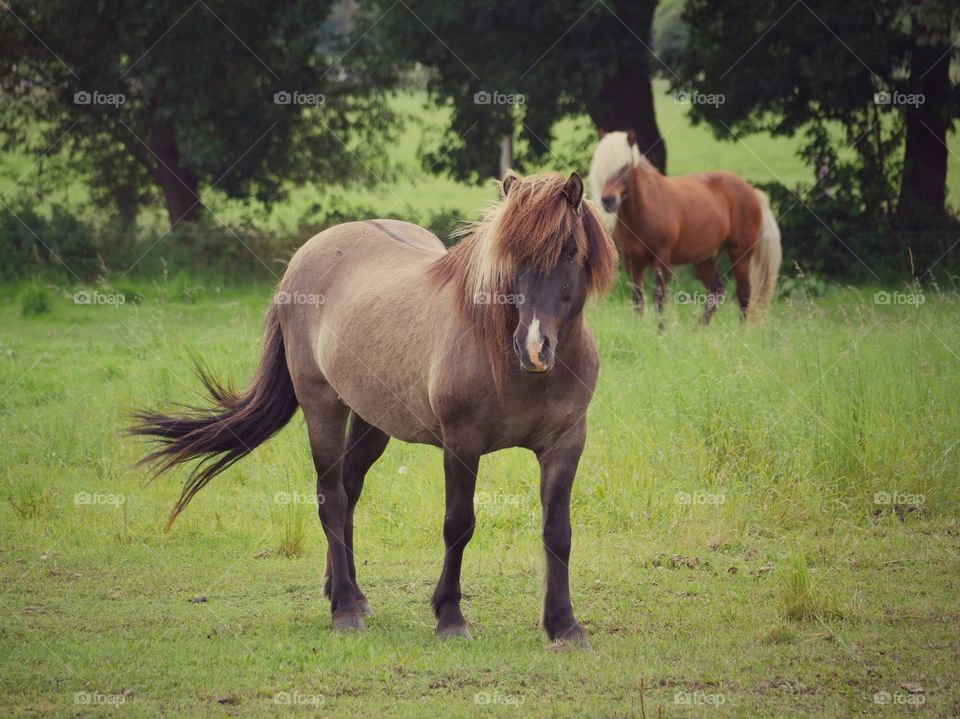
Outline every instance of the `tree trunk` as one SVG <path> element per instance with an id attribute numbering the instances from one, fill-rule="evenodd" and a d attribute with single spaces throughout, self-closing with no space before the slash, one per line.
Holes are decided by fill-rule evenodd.
<path id="1" fill-rule="evenodd" d="M 499 178 L 504 178 L 506 174 L 512 167 L 512 136 L 506 134 L 501 137 L 499 164 Z"/>
<path id="2" fill-rule="evenodd" d="M 171 227 L 176 227 L 180 222 L 197 220 L 202 210 L 198 190 L 198 178 L 192 171 L 181 166 L 181 158 L 176 140 L 175 126 L 171 120 L 157 118 L 155 102 L 150 104 L 148 119 L 150 131 L 150 148 L 158 160 L 155 169 L 151 174 L 160 186 L 163 193 Z"/>
<path id="3" fill-rule="evenodd" d="M 945 206 L 948 151 L 946 144 L 950 123 L 945 105 L 950 101 L 951 84 L 949 75 L 950 57 L 947 46 L 916 44 L 911 54 L 910 93 L 923 98 L 922 104 L 907 104 L 905 114 L 906 134 L 903 171 L 897 213 L 902 216 L 920 213 L 943 213 Z"/>
<path id="4" fill-rule="evenodd" d="M 597 95 L 590 104 L 589 113 L 597 128 L 604 132 L 634 129 L 640 151 L 662 172 L 666 172 L 666 150 L 656 120 L 650 71 L 649 53 L 642 43 L 636 42 L 634 52 L 624 55 L 615 71 L 602 85 Z M 614 4 L 618 17 L 639 37 L 649 44 L 656 2 L 630 2 L 626 0 L 620 0 Z"/>

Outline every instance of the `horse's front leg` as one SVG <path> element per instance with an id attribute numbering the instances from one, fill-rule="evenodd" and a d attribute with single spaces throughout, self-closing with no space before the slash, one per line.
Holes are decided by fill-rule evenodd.
<path id="1" fill-rule="evenodd" d="M 646 262 L 636 257 L 625 258 L 625 263 L 632 285 L 632 296 L 634 309 L 638 314 L 642 316 L 644 311 L 645 301 L 644 276 L 646 268 Z"/>
<path id="2" fill-rule="evenodd" d="M 446 504 L 443 532 L 445 545 L 445 554 L 441 575 L 432 598 L 432 605 L 438 621 L 436 632 L 438 636 L 472 638 L 460 608 L 461 593 L 460 582 L 461 567 L 464 550 L 472 537 L 475 525 L 474 495 L 479 457 L 479 453 L 452 442 L 444 444 L 444 461 Z"/>
<path id="3" fill-rule="evenodd" d="M 578 464 L 585 442 L 585 420 L 561 437 L 560 442 L 537 454 L 541 469 L 541 484 L 540 488 L 543 518 L 542 536 L 546 557 L 546 589 L 541 624 L 551 640 L 589 647 L 586 631 L 578 624 L 574 617 L 569 588 L 569 561 L 571 546 L 570 502 L 572 487 Z"/>

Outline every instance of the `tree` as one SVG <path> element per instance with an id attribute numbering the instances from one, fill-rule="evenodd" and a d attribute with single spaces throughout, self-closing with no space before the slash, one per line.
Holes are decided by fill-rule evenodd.
<path id="1" fill-rule="evenodd" d="M 364 34 L 375 21 L 373 33 L 385 57 L 403 65 L 422 64 L 430 69 L 428 89 L 437 104 L 451 111 L 451 122 L 438 151 L 427 156 L 427 165 L 447 171 L 459 179 L 478 181 L 499 173 L 502 155 L 509 149 L 517 166 L 542 159 L 549 150 L 552 126 L 561 117 L 588 114 L 601 130 L 634 129 L 654 160 L 665 166 L 665 152 L 655 118 L 650 80 L 649 40 L 655 0 L 639 3 L 574 0 L 546 3 L 524 0 L 508 3 L 466 0 L 455 5 L 439 0 L 396 5 L 388 0 L 369 0 L 367 22 L 358 23 L 358 31 Z"/>
<path id="2" fill-rule="evenodd" d="M 726 101 L 717 106 L 693 105 L 694 119 L 708 123 L 721 136 L 737 132 L 764 131 L 781 135 L 807 132 L 806 157 L 818 165 L 821 157 L 839 158 L 837 139 L 827 128 L 837 123 L 844 129 L 843 143 L 859 161 L 854 173 L 866 212 L 944 213 L 947 150 L 945 138 L 960 110 L 948 69 L 956 51 L 950 39 L 957 26 L 956 10 L 945 0 L 850 0 L 844 3 L 814 1 L 792 4 L 779 0 L 730 0 L 724 3 L 688 0 L 683 17 L 689 29 L 689 40 L 677 63 L 682 82 L 699 92 L 723 95 Z M 902 144 L 902 173 L 894 152 Z"/>
<path id="3" fill-rule="evenodd" d="M 352 133 L 375 132 L 388 118 L 383 112 L 362 112 L 380 104 L 370 89 L 382 85 L 362 52 L 352 53 L 349 70 L 331 66 L 321 48 L 331 42 L 323 27 L 333 0 L 279 0 L 269 3 L 166 0 L 145 4 L 131 0 L 107 0 L 93 4 L 80 0 L 32 0 L 11 3 L 0 19 L 4 42 L 0 46 L 0 128 L 6 149 L 31 150 L 39 155 L 52 147 L 69 150 L 89 176 L 96 197 L 109 196 L 121 215 L 129 219 L 157 191 L 162 195 L 171 225 L 197 218 L 202 209 L 201 191 L 213 187 L 231 197 L 252 197 L 267 203 L 281 198 L 292 183 L 318 177 L 341 176 L 355 168 L 343 146 Z"/>
<path id="4" fill-rule="evenodd" d="M 905 106 L 905 131 L 903 175 L 897 211 L 908 216 L 927 211 L 942 212 L 945 205 L 948 152 L 947 135 L 960 111 L 955 88 L 950 78 L 950 67 L 955 51 L 953 37 L 960 25 L 957 4 L 944 0 L 909 3 L 903 11 L 903 21 L 913 40 L 907 50 L 909 69 L 905 84 L 908 96 L 924 97 L 922 104 L 910 103 Z"/>

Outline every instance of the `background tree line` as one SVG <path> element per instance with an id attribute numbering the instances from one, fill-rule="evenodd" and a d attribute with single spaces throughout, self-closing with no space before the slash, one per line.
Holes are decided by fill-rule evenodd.
<path id="1" fill-rule="evenodd" d="M 572 163 L 585 171 L 595 134 L 570 156 L 555 148 L 554 125 L 563 118 L 587 117 L 595 130 L 634 129 L 650 160 L 667 173 L 669 136 L 662 138 L 654 107 L 654 80 L 690 97 L 723 96 L 723 103 L 691 103 L 693 120 L 734 144 L 744 133 L 801 136 L 811 184 L 801 188 L 768 185 L 799 255 L 818 259 L 841 275 L 852 268 L 851 253 L 901 263 L 907 250 L 921 262 L 931 261 L 956 239 L 957 225 L 946 209 L 947 139 L 959 112 L 957 60 L 958 7 L 946 0 L 853 0 L 842 4 L 812 0 L 709 0 L 516 2 L 349 0 L 297 0 L 218 2 L 108 0 L 94 5 L 76 0 L 19 0 L 0 13 L 0 139 L 5 150 L 29 153 L 41 164 L 50 154 L 64 155 L 86 179 L 94 201 L 131 226 L 143 206 L 162 201 L 171 226 L 204 221 L 204 194 L 214 188 L 230 197 L 275 203 L 302 181 L 374 183 L 390 170 L 382 165 L 383 147 L 394 141 L 401 121 L 388 109 L 387 95 L 416 81 L 451 118 L 441 139 L 421 157 L 424 170 L 475 183 L 500 175 L 507 164 L 523 169 Z"/>

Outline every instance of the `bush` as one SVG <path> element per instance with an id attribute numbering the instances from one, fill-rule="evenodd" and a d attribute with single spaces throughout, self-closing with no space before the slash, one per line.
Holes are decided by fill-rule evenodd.
<path id="1" fill-rule="evenodd" d="M 19 296 L 19 301 L 22 316 L 37 316 L 47 314 L 51 311 L 51 293 L 44 287 L 35 282 L 33 282 L 22 289 Z"/>
<path id="2" fill-rule="evenodd" d="M 54 206 L 48 219 L 30 210 L 13 210 L 6 208 L 0 209 L 0 274 L 5 281 L 21 278 L 26 274 L 50 272 L 78 277 L 82 280 L 91 280 L 98 274 L 101 264 L 95 239 L 96 231 L 91 224 L 75 216 L 63 207 Z"/>
<path id="3" fill-rule="evenodd" d="M 960 219 L 947 215 L 922 215 L 900 216 L 884 213 L 866 213 L 860 202 L 841 189 L 834 194 L 798 187 L 795 192 L 777 183 L 757 185 L 767 193 L 781 231 L 785 266 L 799 265 L 805 271 L 830 277 L 856 280 L 912 276 L 919 277 L 935 264 L 944 271 L 958 266 L 957 258 L 943 255 L 960 234 Z"/>

